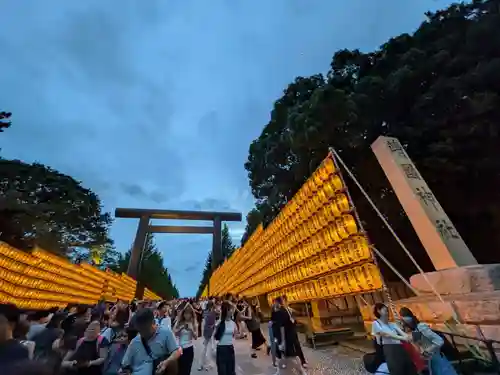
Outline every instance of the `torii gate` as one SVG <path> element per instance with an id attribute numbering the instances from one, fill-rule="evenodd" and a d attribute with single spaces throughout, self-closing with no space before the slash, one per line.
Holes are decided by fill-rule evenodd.
<path id="1" fill-rule="evenodd" d="M 221 230 L 223 221 L 242 221 L 242 213 L 230 212 L 185 211 L 177 210 L 143 209 L 121 208 L 116 208 L 115 213 L 115 218 L 128 218 L 139 219 L 139 222 L 135 239 L 133 245 L 127 272 L 129 276 L 137 280 L 139 274 L 140 262 L 148 233 L 175 233 L 198 234 L 213 234 L 212 259 L 212 269 L 213 271 L 223 258 L 221 243 Z M 150 225 L 151 219 L 188 220 L 209 221 L 213 221 L 213 226 L 168 226 Z M 135 297 L 138 299 L 143 299 L 143 288 L 137 288 Z"/>

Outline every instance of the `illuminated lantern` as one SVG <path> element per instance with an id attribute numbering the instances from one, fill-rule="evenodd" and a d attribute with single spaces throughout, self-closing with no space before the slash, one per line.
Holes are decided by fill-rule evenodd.
<path id="1" fill-rule="evenodd" d="M 349 201 L 346 195 L 344 194 L 337 194 L 335 198 L 334 203 L 337 208 L 338 212 L 342 213 L 346 213 L 350 211 L 350 206 Z"/>

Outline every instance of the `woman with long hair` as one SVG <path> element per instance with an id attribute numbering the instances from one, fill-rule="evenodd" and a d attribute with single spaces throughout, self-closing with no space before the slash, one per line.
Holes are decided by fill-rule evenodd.
<path id="1" fill-rule="evenodd" d="M 247 311 L 247 315 L 244 315 L 243 318 L 246 322 L 247 327 L 251 334 L 252 343 L 251 346 L 251 358 L 258 358 L 256 353 L 265 343 L 267 350 L 267 354 L 270 355 L 271 348 L 268 343 L 262 332 L 260 325 L 260 311 L 259 307 L 256 303 L 252 303 Z"/>
<path id="2" fill-rule="evenodd" d="M 178 375 L 190 375 L 194 356 L 194 352 L 193 341 L 197 339 L 197 324 L 194 310 L 191 304 L 187 303 L 179 313 L 174 328 L 174 333 L 179 339 L 179 344 L 181 347 L 183 352 L 178 361 Z"/>
<path id="3" fill-rule="evenodd" d="M 233 307 L 231 303 L 224 301 L 221 306 L 220 319 L 214 334 L 214 338 L 217 342 L 216 351 L 216 363 L 218 375 L 235 375 L 236 373 L 235 353 L 234 348 L 234 338 L 237 333 L 236 323 L 232 320 L 233 314 Z"/>
<path id="4" fill-rule="evenodd" d="M 245 312 L 248 307 L 248 305 L 242 300 L 238 300 L 236 304 L 234 316 L 235 323 L 236 322 L 239 333 L 238 339 L 245 339 L 247 336 L 246 328 L 246 324 L 242 317 L 245 315 Z"/>
<path id="5" fill-rule="evenodd" d="M 400 309 L 400 314 L 403 324 L 403 328 L 407 329 L 412 335 L 413 344 L 417 347 L 419 352 L 422 356 L 426 363 L 427 367 L 432 375 L 456 375 L 456 371 L 443 354 L 441 349 L 445 343 L 445 340 L 431 329 L 430 326 L 424 323 L 420 322 L 410 309 L 404 307 Z"/>
<path id="6" fill-rule="evenodd" d="M 277 348 L 277 352 L 282 357 L 280 361 L 278 372 L 286 368 L 295 369 L 297 374 L 305 374 L 304 368 L 306 367 L 307 363 L 302 360 L 303 355 L 296 329 L 296 322 L 293 316 L 292 310 L 287 306 L 285 296 L 276 299 L 275 304 L 276 311 L 273 315 L 273 334 Z M 296 360 L 300 358 L 300 362 Z"/>
<path id="7" fill-rule="evenodd" d="M 410 355 L 401 342 L 408 342 L 412 340 L 398 325 L 389 321 L 389 311 L 386 305 L 382 303 L 377 303 L 374 307 L 374 314 L 377 319 L 372 323 L 372 334 L 376 339 L 378 344 L 382 346 L 383 352 L 390 375 L 417 375 L 418 373 L 414 363 Z"/>
<path id="8" fill-rule="evenodd" d="M 214 304 L 212 301 L 208 301 L 205 309 L 202 323 L 203 345 L 202 355 L 200 361 L 200 365 L 198 369 L 200 372 L 205 368 L 205 364 L 206 360 L 208 347 L 212 340 L 217 318 L 216 313 L 214 309 Z"/>

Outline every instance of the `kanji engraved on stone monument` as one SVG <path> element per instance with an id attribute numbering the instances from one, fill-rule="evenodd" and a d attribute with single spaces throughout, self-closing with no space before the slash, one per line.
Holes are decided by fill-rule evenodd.
<path id="1" fill-rule="evenodd" d="M 433 193 L 425 187 L 416 187 L 415 189 L 415 193 L 416 195 L 425 206 L 432 208 L 436 211 L 437 211 L 439 210 L 439 206 L 437 201 Z"/>
<path id="2" fill-rule="evenodd" d="M 438 219 L 436 220 L 435 221 L 436 225 L 436 229 L 437 229 L 442 239 L 446 241 L 452 239 L 458 239 L 462 238 L 460 236 L 451 222 L 445 219 Z"/>
<path id="3" fill-rule="evenodd" d="M 408 158 L 404 149 L 399 140 L 395 139 L 388 139 L 386 142 L 387 146 L 391 152 L 398 155 L 399 157 L 407 159 Z"/>
<path id="4" fill-rule="evenodd" d="M 421 180 L 421 178 L 418 172 L 414 166 L 413 164 L 400 164 L 400 165 L 404 172 L 406 177 L 410 179 Z"/>

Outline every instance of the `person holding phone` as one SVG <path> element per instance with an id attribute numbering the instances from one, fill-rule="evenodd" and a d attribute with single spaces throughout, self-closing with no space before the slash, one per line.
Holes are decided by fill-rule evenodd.
<path id="1" fill-rule="evenodd" d="M 171 329 L 156 324 L 153 311 L 149 309 L 142 309 L 137 312 L 135 321 L 138 334 L 131 341 L 126 351 L 122 361 L 120 372 L 121 374 L 144 375 L 167 374 L 171 369 L 175 370 L 178 359 L 182 354 L 182 350 L 177 343 L 174 335 Z"/>
<path id="2" fill-rule="evenodd" d="M 176 323 L 174 329 L 174 334 L 178 337 L 180 346 L 181 346 L 183 353 L 178 362 L 178 375 L 190 375 L 194 357 L 194 353 L 193 340 L 197 340 L 197 331 L 198 333 L 197 323 L 195 315 L 195 311 L 192 305 L 188 302 L 180 312 L 176 320 Z"/>

